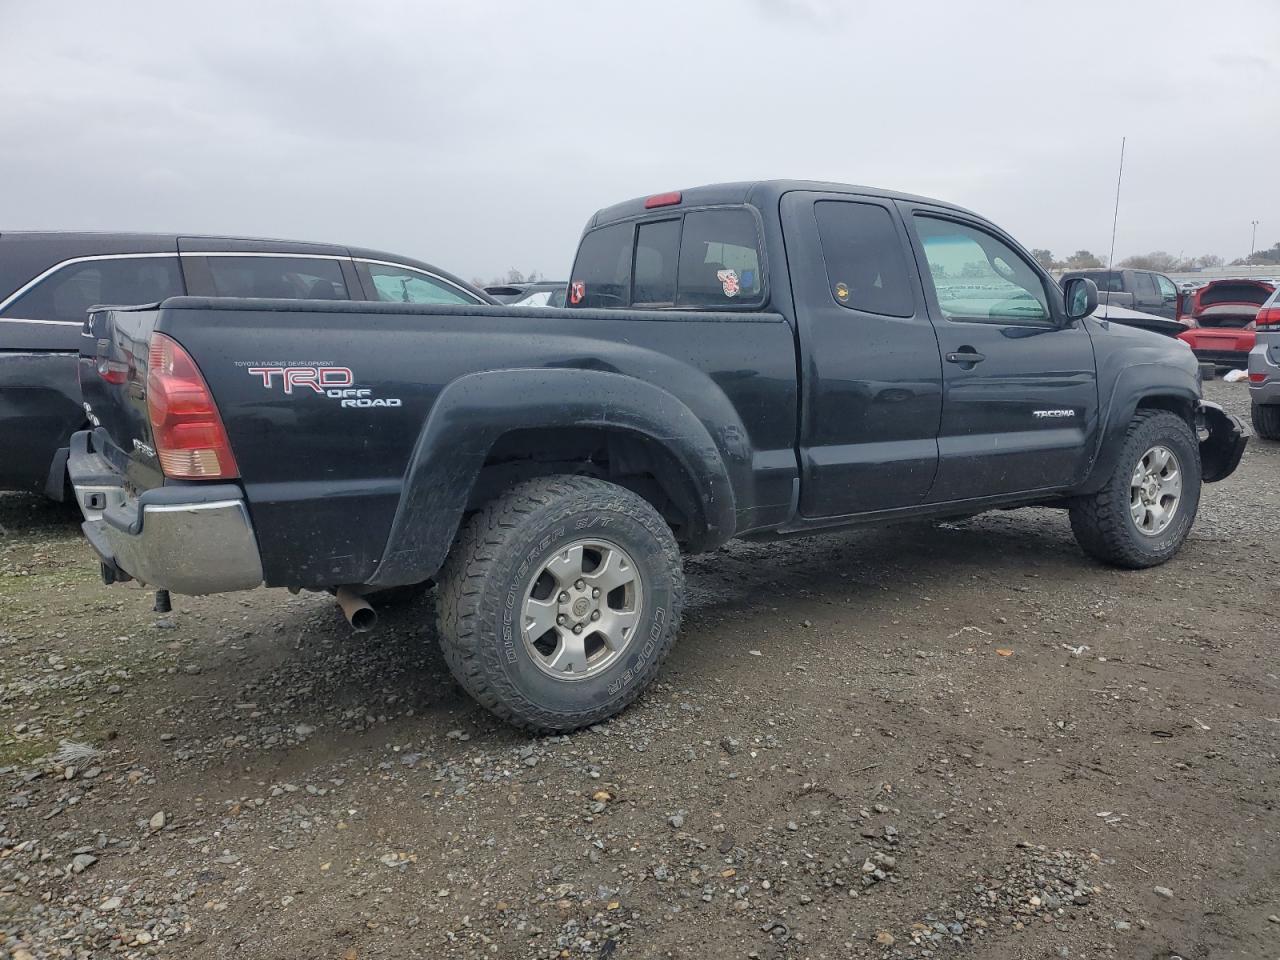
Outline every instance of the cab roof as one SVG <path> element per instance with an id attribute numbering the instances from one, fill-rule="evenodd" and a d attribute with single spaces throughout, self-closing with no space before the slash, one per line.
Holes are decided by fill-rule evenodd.
<path id="1" fill-rule="evenodd" d="M 774 209 L 783 195 L 793 191 L 808 191 L 843 194 L 926 204 L 976 216 L 973 212 L 953 204 L 921 196 L 871 187 L 823 181 L 793 180 L 759 180 L 705 185 L 680 190 L 680 203 L 651 209 L 645 207 L 649 197 L 639 197 L 604 208 L 596 212 L 588 223 L 587 229 L 643 215 L 648 212 L 658 213 L 682 208 L 709 205 L 749 204 L 763 210 Z"/>

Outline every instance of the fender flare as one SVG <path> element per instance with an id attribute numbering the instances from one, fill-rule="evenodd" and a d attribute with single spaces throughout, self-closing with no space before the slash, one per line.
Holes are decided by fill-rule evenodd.
<path id="1" fill-rule="evenodd" d="M 437 574 L 456 535 L 474 485 L 490 449 L 500 436 L 513 430 L 555 427 L 586 427 L 624 429 L 651 438 L 673 456 L 697 488 L 702 515 L 699 547 L 712 547 L 729 539 L 735 531 L 736 499 L 729 469 L 707 426 L 679 398 L 652 384 L 610 371 L 558 368 L 489 370 L 465 375 L 446 385 L 437 398 L 418 437 L 405 474 L 401 496 L 382 558 L 368 584 L 383 587 L 419 582 Z M 749 471 L 749 458 L 738 469 Z"/>
<path id="2" fill-rule="evenodd" d="M 1083 494 L 1095 493 L 1105 485 L 1115 468 L 1125 433 L 1143 401 L 1158 398 L 1185 403 L 1189 416 L 1188 425 L 1195 429 L 1194 415 L 1200 400 L 1200 390 L 1194 373 L 1160 361 L 1129 364 L 1120 370 L 1113 383 L 1108 404 L 1101 415 L 1093 463 L 1088 477 L 1077 492 Z"/>

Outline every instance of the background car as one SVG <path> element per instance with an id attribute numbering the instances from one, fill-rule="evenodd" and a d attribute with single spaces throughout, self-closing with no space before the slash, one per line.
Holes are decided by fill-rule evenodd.
<path id="1" fill-rule="evenodd" d="M 1225 279 L 1208 282 L 1183 300 L 1187 308 L 1185 316 L 1193 326 L 1179 335 L 1202 362 L 1213 364 L 1216 369 L 1225 370 L 1245 367 L 1255 343 L 1255 321 L 1261 307 L 1274 293 L 1276 285 L 1270 281 L 1250 279 Z"/>
<path id="2" fill-rule="evenodd" d="M 526 284 L 524 290 L 520 296 L 510 301 L 511 305 L 547 307 L 562 307 L 566 306 L 567 286 L 567 281 L 540 281 L 533 283 Z"/>
<path id="3" fill-rule="evenodd" d="M 51 232 L 0 232 L 0 452 L 0 489 L 30 490 L 62 500 L 66 448 L 70 435 L 87 424 L 77 379 L 77 360 L 86 312 L 91 305 L 152 303 L 180 295 L 339 300 L 375 300 L 414 303 L 493 303 L 493 299 L 459 278 L 423 262 L 398 255 L 333 245 L 271 240 L 149 234 Z"/>
<path id="4" fill-rule="evenodd" d="M 1116 307 L 1121 309 L 1109 317 L 1116 322 L 1172 336 L 1176 336 L 1188 326 L 1179 321 L 1181 297 L 1175 283 L 1165 275 L 1148 270 L 1115 268 L 1075 270 L 1064 273 L 1058 282 L 1063 286 L 1074 277 L 1092 279 L 1098 288 L 1100 309 Z M 1134 312 L 1126 316 L 1125 310 Z"/>
<path id="5" fill-rule="evenodd" d="M 1252 421 L 1258 435 L 1265 439 L 1280 440 L 1280 288 L 1276 289 L 1259 310 L 1255 320 L 1255 342 L 1248 356 L 1248 366 Z"/>

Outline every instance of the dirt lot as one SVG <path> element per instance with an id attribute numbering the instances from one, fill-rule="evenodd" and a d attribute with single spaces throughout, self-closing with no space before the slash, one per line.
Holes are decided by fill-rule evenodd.
<path id="1" fill-rule="evenodd" d="M 658 686 L 619 719 L 572 736 L 533 740 L 493 721 L 454 686 L 436 649 L 430 599 L 384 614 L 378 633 L 353 637 L 329 597 L 270 591 L 177 601 L 173 615 L 156 615 L 145 591 L 102 585 L 72 516 L 28 497 L 0 497 L 0 928 L 13 958 L 125 956 L 292 958 L 509 957 L 1039 957 L 1280 958 L 1280 603 L 1280 446 L 1254 441 L 1236 476 L 1207 490 L 1191 540 L 1177 560 L 1151 572 L 1114 572 L 1084 559 L 1061 512 L 1027 510 L 772 545 L 739 545 L 686 563 L 692 592 L 685 632 Z M 1247 413 L 1244 386 L 1211 383 L 1209 395 Z"/>

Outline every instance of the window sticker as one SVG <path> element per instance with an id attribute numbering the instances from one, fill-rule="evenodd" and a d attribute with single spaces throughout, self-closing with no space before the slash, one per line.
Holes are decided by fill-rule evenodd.
<path id="1" fill-rule="evenodd" d="M 580 303 L 586 298 L 586 286 L 584 281 L 573 281 L 571 285 L 570 298 L 570 302 L 575 305 Z"/>
<path id="2" fill-rule="evenodd" d="M 717 279 L 720 281 L 724 295 L 730 298 L 736 297 L 740 291 L 740 284 L 738 275 L 735 269 L 723 269 L 716 272 Z"/>

